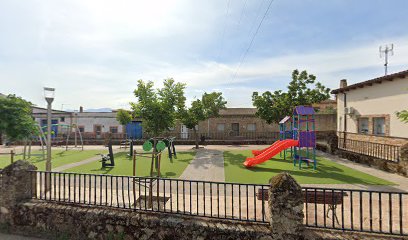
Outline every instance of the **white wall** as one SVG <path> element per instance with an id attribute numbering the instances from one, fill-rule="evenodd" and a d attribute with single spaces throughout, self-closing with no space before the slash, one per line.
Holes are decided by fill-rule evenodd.
<path id="1" fill-rule="evenodd" d="M 94 132 L 94 125 L 102 125 L 102 132 L 109 132 L 111 126 L 114 127 L 112 126 L 118 127 L 118 133 L 122 133 L 122 126 L 116 119 L 116 114 L 115 112 L 109 113 L 100 113 L 85 112 L 81 113 L 78 113 L 78 119 L 77 117 L 78 125 L 79 126 L 84 126 L 84 131 L 87 132 Z"/>
<path id="2" fill-rule="evenodd" d="M 408 124 L 403 123 L 397 118 L 396 113 L 397 112 L 408 108 L 408 77 L 404 78 L 396 78 L 392 81 L 384 81 L 380 84 L 376 83 L 371 86 L 366 86 L 345 92 L 346 94 L 347 107 L 351 107 L 355 109 L 357 113 L 355 117 L 347 116 L 347 132 L 357 133 L 358 129 L 358 124 L 357 117 L 362 117 L 366 115 L 376 115 L 389 114 L 390 118 L 389 127 L 390 125 L 390 136 L 399 137 L 404 137 L 408 138 Z M 338 131 L 344 131 L 343 127 L 344 125 L 344 94 L 339 92 L 337 102 L 338 120 L 337 127 Z"/>

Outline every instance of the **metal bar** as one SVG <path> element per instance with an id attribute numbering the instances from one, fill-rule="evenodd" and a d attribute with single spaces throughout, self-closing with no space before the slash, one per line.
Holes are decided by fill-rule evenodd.
<path id="1" fill-rule="evenodd" d="M 381 193 L 379 193 L 379 231 L 382 232 L 382 204 Z"/>
<path id="2" fill-rule="evenodd" d="M 344 200 L 343 202 L 344 191 L 341 191 L 342 198 L 341 207 L 341 215 L 342 227 L 340 228 L 344 229 Z"/>
<path id="3" fill-rule="evenodd" d="M 309 225 L 308 222 L 308 190 L 306 187 L 305 192 L 307 193 L 305 193 L 306 195 L 305 200 L 306 216 L 306 223 L 307 227 Z M 262 211 L 264 210 L 262 206 Z M 263 195 L 263 190 L 262 193 Z"/>
<path id="4" fill-rule="evenodd" d="M 390 192 L 389 195 L 389 232 L 391 233 L 393 232 L 392 221 L 392 196 Z"/>
<path id="5" fill-rule="evenodd" d="M 190 205 L 189 203 L 190 207 L 190 216 L 192 213 L 192 187 L 191 183 L 193 182 L 189 181 L 189 189 L 190 201 Z"/>
<path id="6" fill-rule="evenodd" d="M 212 218 L 213 214 L 213 199 L 212 194 L 213 196 L 212 189 L 212 184 L 210 181 L 210 214 Z"/>
<path id="7" fill-rule="evenodd" d="M 220 215 L 220 211 L 219 208 L 220 210 L 219 205 L 220 207 L 219 200 L 219 183 L 217 183 L 217 215 L 219 219 Z"/>
<path id="8" fill-rule="evenodd" d="M 369 215 L 370 221 L 369 219 L 370 223 L 370 231 L 373 231 L 373 223 L 372 219 L 373 221 L 372 208 L 372 194 L 370 191 L 369 196 Z"/>
<path id="9" fill-rule="evenodd" d="M 400 222 L 399 223 L 400 231 L 400 235 L 403 235 L 403 209 L 402 198 L 402 194 L 400 193 L 398 194 L 399 198 L 399 218 Z"/>
<path id="10" fill-rule="evenodd" d="M 359 202 L 360 218 L 360 231 L 363 231 L 363 210 L 362 195 L 362 191 L 359 191 Z"/>

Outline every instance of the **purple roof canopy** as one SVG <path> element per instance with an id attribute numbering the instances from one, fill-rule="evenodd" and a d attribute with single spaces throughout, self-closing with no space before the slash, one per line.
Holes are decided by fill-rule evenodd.
<path id="1" fill-rule="evenodd" d="M 294 110 L 294 114 L 303 115 L 311 115 L 315 114 L 314 108 L 310 106 L 296 106 Z"/>
<path id="2" fill-rule="evenodd" d="M 287 116 L 286 116 L 278 123 L 281 124 L 285 123 L 289 120 L 290 120 L 291 117 Z"/>

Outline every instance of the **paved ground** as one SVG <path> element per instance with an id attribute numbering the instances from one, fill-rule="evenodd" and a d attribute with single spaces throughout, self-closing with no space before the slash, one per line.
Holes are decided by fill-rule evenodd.
<path id="1" fill-rule="evenodd" d="M 362 189 L 370 190 L 387 191 L 408 191 L 408 179 L 400 175 L 391 173 L 384 171 L 362 164 L 353 162 L 343 158 L 320 151 L 317 151 L 317 154 L 331 160 L 332 161 L 337 163 L 368 174 L 390 181 L 397 185 L 392 186 L 372 185 L 350 184 L 327 184 L 323 185 L 315 184 L 305 184 L 301 186 L 328 187 L 339 188 Z"/>
<path id="2" fill-rule="evenodd" d="M 202 148 L 197 150 L 195 158 L 191 162 L 187 167 L 179 178 L 181 179 L 190 180 L 213 181 L 221 182 L 225 181 L 223 151 L 207 149 Z"/>

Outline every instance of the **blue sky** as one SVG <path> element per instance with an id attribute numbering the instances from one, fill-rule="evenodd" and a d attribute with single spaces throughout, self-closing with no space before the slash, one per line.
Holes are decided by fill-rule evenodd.
<path id="1" fill-rule="evenodd" d="M 102 1 L 62 0 L 18 0 L 12 1 L 0 0 L 0 93 L 16 93 L 40 106 L 46 105 L 42 95 L 42 86 L 56 87 L 55 109 L 76 109 L 81 105 L 87 108 L 109 107 L 114 108 L 128 108 L 128 101 L 136 101 L 132 93 L 138 79 L 153 80 L 158 88 L 164 78 L 171 77 L 178 81 L 187 83 L 186 94 L 190 100 L 206 91 L 222 91 L 230 107 L 252 107 L 251 96 L 253 91 L 275 90 L 284 88 L 290 80 L 291 70 L 296 69 L 305 69 L 317 76 L 318 80 L 331 88 L 336 88 L 340 79 L 347 78 L 350 84 L 383 75 L 383 59 L 379 58 L 378 47 L 383 44 L 394 43 L 395 55 L 390 58 L 389 73 L 408 69 L 408 1 L 345 0 L 341 1 L 305 0 L 274 0 L 272 5 L 243 62 L 242 57 L 271 0 L 137 1 L 131 0 Z"/>

